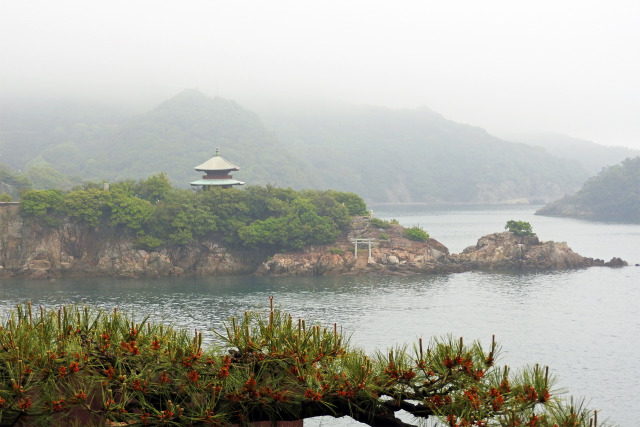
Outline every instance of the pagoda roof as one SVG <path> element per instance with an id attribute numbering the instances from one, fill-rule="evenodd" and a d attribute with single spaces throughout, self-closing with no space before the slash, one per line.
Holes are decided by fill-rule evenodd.
<path id="1" fill-rule="evenodd" d="M 227 160 L 220 156 L 219 152 L 219 148 L 216 148 L 216 152 L 214 156 L 202 164 L 195 167 L 195 170 L 200 171 L 229 171 L 233 170 L 235 171 L 239 170 L 239 167 L 227 161 Z"/>
<path id="2" fill-rule="evenodd" d="M 201 179 L 196 181 L 190 182 L 191 186 L 224 186 L 239 185 L 243 185 L 246 183 L 244 182 L 233 179 Z"/>

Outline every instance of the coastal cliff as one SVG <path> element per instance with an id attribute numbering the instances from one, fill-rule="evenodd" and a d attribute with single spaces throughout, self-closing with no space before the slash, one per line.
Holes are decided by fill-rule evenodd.
<path id="1" fill-rule="evenodd" d="M 212 239 L 202 239 L 186 245 L 163 247 L 153 252 L 134 247 L 135 236 L 132 232 L 108 227 L 95 227 L 83 226 L 66 221 L 54 227 L 46 226 L 42 222 L 25 219 L 19 214 L 19 205 L 3 205 L 0 209 L 0 277 L 23 277 L 35 279 L 105 276 L 116 277 L 152 277 L 232 275 L 278 275 L 299 276 L 355 274 L 400 275 L 423 273 L 448 273 L 472 270 L 543 270 L 581 268 L 599 265 L 617 266 L 627 264 L 617 258 L 608 263 L 584 257 L 572 251 L 565 243 L 541 242 L 535 237 L 518 237 L 509 232 L 498 233 L 480 238 L 477 245 L 468 248 L 459 254 L 450 254 L 446 246 L 431 237 L 426 241 L 414 241 L 405 237 L 403 227 L 395 223 L 385 230 L 376 227 L 365 217 L 354 217 L 350 228 L 335 243 L 306 247 L 301 250 L 275 254 L 256 250 L 232 250 Z M 360 243 L 356 258 L 354 239 L 369 239 L 372 245 L 369 253 L 369 243 Z"/>
<path id="2" fill-rule="evenodd" d="M 213 241 L 200 241 L 185 245 L 162 248 L 157 251 L 145 251 L 135 247 L 135 234 L 128 230 L 100 227 L 83 226 L 66 221 L 55 227 L 48 227 L 41 222 L 23 218 L 20 214 L 18 205 L 5 205 L 0 207 L 0 277 L 22 277 L 41 279 L 67 276 L 76 277 L 108 276 L 113 277 L 161 277 L 191 275 L 205 276 L 218 275 L 251 274 L 265 256 L 257 251 L 233 251 Z"/>

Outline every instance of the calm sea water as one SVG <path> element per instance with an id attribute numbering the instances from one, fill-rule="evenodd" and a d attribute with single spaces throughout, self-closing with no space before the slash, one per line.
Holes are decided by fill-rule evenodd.
<path id="1" fill-rule="evenodd" d="M 411 345 L 419 339 L 450 334 L 464 337 L 465 341 L 479 340 L 488 346 L 494 333 L 503 350 L 499 362 L 515 368 L 535 363 L 549 366 L 558 379 L 558 386 L 590 401 L 589 406 L 599 410 L 599 419 L 608 417 L 611 422 L 624 426 L 637 425 L 640 414 L 640 372 L 636 366 L 640 347 L 640 266 L 616 269 L 594 268 L 565 272 L 514 274 L 469 273 L 405 277 L 235 278 L 230 277 L 145 280 L 67 279 L 47 282 L 18 280 L 0 281 L 0 313 L 4 314 L 15 304 L 30 301 L 35 305 L 56 306 L 72 303 L 99 306 L 110 310 L 115 306 L 140 318 L 144 315 L 185 328 L 207 331 L 220 328 L 225 320 L 246 310 L 268 310 L 268 297 L 273 295 L 278 306 L 294 315 L 327 325 L 337 322 L 351 337 L 351 343 L 371 353 L 397 345 Z M 534 207 L 433 207 L 417 205 L 373 206 L 375 216 L 386 219 L 397 218 L 404 226 L 420 225 L 453 252 L 459 252 L 482 235 L 502 230 L 508 219 L 529 221 L 542 240 L 566 241 L 575 251 L 587 256 L 605 259 L 618 255 L 632 264 L 640 263 L 640 226 L 602 223 L 533 216 Z M 305 425 L 333 425 L 338 423 L 329 417 Z"/>

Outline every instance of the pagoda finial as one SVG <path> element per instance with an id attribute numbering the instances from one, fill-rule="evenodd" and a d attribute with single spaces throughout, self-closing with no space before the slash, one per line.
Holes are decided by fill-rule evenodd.
<path id="1" fill-rule="evenodd" d="M 216 147 L 216 151 L 215 156 L 219 156 L 219 147 Z"/>

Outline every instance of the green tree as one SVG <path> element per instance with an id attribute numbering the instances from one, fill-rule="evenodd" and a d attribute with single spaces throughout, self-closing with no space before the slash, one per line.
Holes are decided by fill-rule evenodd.
<path id="1" fill-rule="evenodd" d="M 355 216 L 356 215 L 366 215 L 368 214 L 366 202 L 358 195 L 354 193 L 330 190 L 326 192 L 328 196 L 334 198 L 338 202 L 343 204 L 347 208 L 349 215 Z"/>
<path id="2" fill-rule="evenodd" d="M 513 233 L 517 236 L 533 236 L 537 235 L 532 231 L 532 227 L 529 222 L 522 221 L 508 220 L 505 226 L 505 229 Z"/>
<path id="3" fill-rule="evenodd" d="M 259 220 L 239 229 L 238 235 L 244 244 L 251 247 L 259 247 L 264 246 L 285 249 L 298 249 L 310 244 L 324 244 L 335 240 L 340 234 L 340 227 L 328 218 L 318 214 L 318 210 L 311 200 L 304 198 L 300 198 L 293 201 L 289 207 L 286 215 L 281 217 L 271 217 L 264 220 Z"/>
<path id="4" fill-rule="evenodd" d="M 403 234 L 404 237 L 414 241 L 427 241 L 429 238 L 429 234 L 419 227 L 415 226 L 410 228 L 405 228 Z"/>
<path id="5" fill-rule="evenodd" d="M 64 198 L 62 192 L 59 190 L 29 190 L 24 193 L 21 198 L 21 205 L 22 212 L 28 215 L 39 217 L 47 215 L 58 215 L 64 204 Z"/>
<path id="6" fill-rule="evenodd" d="M 0 193 L 0 202 L 11 202 L 13 201 L 13 197 L 10 195 L 6 193 L 2 193 L 1 195 Z"/>
<path id="7" fill-rule="evenodd" d="M 128 195 L 123 192 L 111 192 L 111 197 L 108 204 L 111 210 L 109 219 L 112 225 L 123 225 L 133 230 L 140 230 L 149 220 L 152 216 L 153 208 L 150 202 Z"/>
<path id="8" fill-rule="evenodd" d="M 140 198 L 154 203 L 164 199 L 171 190 L 172 192 L 172 186 L 166 173 L 162 172 L 139 182 L 136 186 L 135 191 Z"/>
<path id="9" fill-rule="evenodd" d="M 72 191 L 64 196 L 64 206 L 63 210 L 69 218 L 78 220 L 92 226 L 98 226 L 105 218 L 105 216 L 110 210 L 111 193 L 103 190 L 92 188 L 94 189 Z"/>

